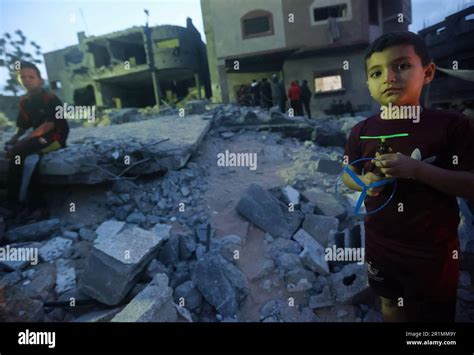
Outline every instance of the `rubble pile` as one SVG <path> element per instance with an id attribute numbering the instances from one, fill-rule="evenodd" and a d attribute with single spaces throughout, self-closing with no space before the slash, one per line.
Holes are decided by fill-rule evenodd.
<path id="1" fill-rule="evenodd" d="M 337 196 L 334 188 L 340 172 L 343 153 L 342 142 L 359 117 L 314 120 L 288 117 L 276 111 L 226 105 L 210 108 L 206 101 L 191 100 L 186 102 L 187 117 L 166 116 L 140 121 L 123 117 L 123 123 L 94 129 L 74 129 L 69 147 L 63 150 L 61 155 L 49 154 L 44 157 L 42 172 L 70 182 L 91 184 L 103 181 L 114 181 L 103 187 L 106 191 L 103 206 L 106 218 L 98 223 L 66 223 L 58 217 L 5 229 L 4 219 L 0 218 L 0 245 L 3 250 L 27 250 L 38 253 L 32 261 L 0 260 L 0 321 L 147 322 L 233 322 L 237 321 L 286 322 L 381 322 L 380 304 L 369 289 L 363 252 L 365 233 L 363 223 L 351 213 L 358 195 L 341 186 Z M 301 141 L 283 132 L 265 134 L 264 147 L 257 152 L 264 156 L 259 169 L 270 169 L 274 163 L 288 160 L 286 167 L 275 172 L 282 185 L 263 186 L 251 180 L 237 181 L 235 170 L 220 168 L 216 175 L 224 175 L 226 184 L 244 186 L 237 199 L 228 202 L 238 224 L 247 224 L 246 233 L 218 235 L 209 200 L 211 170 L 216 168 L 216 157 L 203 157 L 204 152 L 220 152 L 230 143 L 238 143 L 243 134 L 231 132 L 261 125 L 302 125 L 314 132 L 313 141 Z M 459 300 L 466 321 L 474 319 L 471 274 L 474 267 L 474 247 L 471 211 L 461 201 L 461 268 Z M 260 244 L 263 253 L 258 257 L 244 255 Z M 253 312 L 257 292 L 268 295 Z M 337 250 L 353 250 L 350 258 L 338 258 Z M 138 176 L 157 171 L 166 173 L 145 178 Z M 206 151 L 199 148 L 206 136 L 206 144 L 212 148 Z M 123 160 L 127 154 L 133 163 L 125 166 Z M 259 135 L 253 131 L 246 139 Z M 212 125 L 215 134 L 207 134 Z"/>

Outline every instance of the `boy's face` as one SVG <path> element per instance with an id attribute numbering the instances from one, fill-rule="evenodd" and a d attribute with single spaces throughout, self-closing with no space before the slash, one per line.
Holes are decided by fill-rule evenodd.
<path id="1" fill-rule="evenodd" d="M 435 66 L 432 62 L 423 68 L 420 57 L 416 53 L 412 45 L 397 45 L 386 48 L 381 52 L 375 52 L 368 58 L 366 62 L 368 77 L 367 82 L 371 96 L 379 103 L 384 106 L 390 104 L 399 106 L 410 105 L 419 105 L 419 101 L 422 89 L 424 85 L 429 83 L 433 78 L 435 70 Z"/>
<path id="2" fill-rule="evenodd" d="M 35 91 L 35 90 L 40 88 L 43 84 L 43 80 L 40 78 L 35 70 L 31 68 L 25 68 L 20 70 L 20 77 L 22 85 L 25 87 L 28 92 L 30 92 Z"/>

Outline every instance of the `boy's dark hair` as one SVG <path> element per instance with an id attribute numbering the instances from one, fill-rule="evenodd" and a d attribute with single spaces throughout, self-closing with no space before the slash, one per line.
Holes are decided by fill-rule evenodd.
<path id="1" fill-rule="evenodd" d="M 34 64 L 30 62 L 26 61 L 21 61 L 20 64 L 20 70 L 28 68 L 33 69 L 37 74 L 39 78 L 41 78 L 41 74 L 37 66 Z"/>
<path id="2" fill-rule="evenodd" d="M 373 41 L 367 50 L 364 63 L 368 62 L 367 61 L 374 52 L 380 52 L 389 47 L 399 45 L 412 45 L 416 54 L 420 57 L 422 65 L 425 66 L 429 64 L 432 60 L 425 43 L 417 34 L 407 31 L 403 32 L 393 32 L 384 34 Z M 365 65 L 366 71 L 367 73 L 367 68 Z"/>

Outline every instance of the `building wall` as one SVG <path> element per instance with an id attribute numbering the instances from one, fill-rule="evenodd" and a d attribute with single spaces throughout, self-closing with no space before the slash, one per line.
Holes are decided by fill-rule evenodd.
<path id="1" fill-rule="evenodd" d="M 322 111 L 329 108 L 333 100 L 346 102 L 347 100 L 351 101 L 352 105 L 356 109 L 358 105 L 366 105 L 370 103 L 372 107 L 377 106 L 372 101 L 366 83 L 367 79 L 364 67 L 364 50 L 358 50 L 346 55 L 320 55 L 309 58 L 289 60 L 284 64 L 284 76 L 285 88 L 288 89 L 292 80 L 307 80 L 309 88 L 313 94 L 311 101 L 311 105 L 314 111 Z M 314 83 L 314 72 L 323 71 L 329 71 L 341 69 L 345 60 L 349 61 L 349 66 L 350 70 L 344 71 L 344 77 L 342 85 L 346 90 L 340 93 L 331 93 L 314 95 L 315 90 Z"/>
<path id="2" fill-rule="evenodd" d="M 236 84 L 247 81 L 251 75 L 243 74 L 230 74 L 225 71 L 224 58 L 243 56 L 251 56 L 258 57 L 263 52 L 293 49 L 309 51 L 315 49 L 347 49 L 347 55 L 339 54 L 312 55 L 312 59 L 296 59 L 296 54 L 289 58 L 284 65 L 283 72 L 287 88 L 292 78 L 302 80 L 306 78 L 313 87 L 313 72 L 315 67 L 335 69 L 335 65 L 342 65 L 343 60 L 348 60 L 356 64 L 356 70 L 352 64 L 351 71 L 345 77 L 346 92 L 342 94 L 329 94 L 317 97 L 314 101 L 322 106 L 327 106 L 335 99 L 350 100 L 355 108 L 359 105 L 370 105 L 374 107 L 365 84 L 366 80 L 363 62 L 363 51 L 352 47 L 366 46 L 383 33 L 392 30 L 406 30 L 411 22 L 411 0 L 376 0 L 378 8 L 378 25 L 370 25 L 369 20 L 369 0 L 236 0 L 201 0 L 201 4 L 208 47 L 208 54 L 214 101 L 231 102 L 235 95 L 231 92 Z M 273 15 L 276 35 L 247 40 L 242 39 L 240 19 L 247 12 L 260 9 L 270 11 Z M 336 19 L 341 37 L 333 41 L 329 34 L 328 21 L 314 22 L 313 8 L 337 5 L 346 3 L 348 11 L 346 18 Z M 398 13 L 404 13 L 404 23 L 398 23 Z M 283 34 L 280 34 L 278 25 L 282 26 Z"/>
<path id="3" fill-rule="evenodd" d="M 75 45 L 59 50 L 47 53 L 44 56 L 46 68 L 47 68 L 48 78 L 52 91 L 63 101 L 70 104 L 74 103 L 74 91 L 77 89 L 83 88 L 89 85 L 93 85 L 93 81 L 91 77 L 93 59 L 91 54 L 86 52 L 85 51 L 82 45 Z M 74 54 L 77 56 L 78 52 L 82 54 L 82 61 L 74 63 L 67 61 L 68 57 Z M 55 90 L 53 86 L 56 81 L 61 83 L 61 88 Z"/>
<path id="4" fill-rule="evenodd" d="M 282 0 L 274 0 L 202 0 L 203 16 L 208 25 L 207 28 L 212 27 L 214 30 L 214 42 L 216 57 L 222 58 L 249 53 L 267 51 L 286 47 L 285 37 L 284 20 L 282 9 Z M 249 12 L 257 9 L 271 12 L 273 16 L 274 35 L 245 39 L 242 38 L 241 22 L 241 17 Z"/>
<path id="5" fill-rule="evenodd" d="M 344 45 L 364 41 L 368 42 L 369 38 L 368 25 L 368 0 L 300 0 L 296 1 L 292 0 L 283 0 L 283 12 L 287 19 L 285 22 L 285 34 L 287 47 L 307 46 L 324 47 L 331 44 L 329 34 L 327 21 L 318 22 L 314 22 L 313 13 L 313 8 L 337 5 L 338 4 L 347 4 L 348 10 L 348 19 L 337 19 L 341 36 L 336 45 Z M 294 14 L 294 23 L 288 21 L 289 14 Z"/>

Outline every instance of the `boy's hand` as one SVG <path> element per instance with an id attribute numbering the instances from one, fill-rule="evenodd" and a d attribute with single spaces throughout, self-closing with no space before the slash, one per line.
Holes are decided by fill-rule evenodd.
<path id="1" fill-rule="evenodd" d="M 362 180 L 366 186 L 374 182 L 384 180 L 384 178 L 377 175 L 371 172 L 369 172 L 362 176 Z M 367 191 L 367 195 L 375 197 L 379 195 L 380 192 L 384 189 L 385 185 L 381 185 L 383 186 L 368 189 Z"/>
<path id="2" fill-rule="evenodd" d="M 415 172 L 421 162 L 412 158 L 407 156 L 400 153 L 392 153 L 381 155 L 377 153 L 375 158 L 380 159 L 375 161 L 375 165 L 380 168 L 381 172 L 385 174 L 387 178 L 412 178 L 415 176 Z"/>

